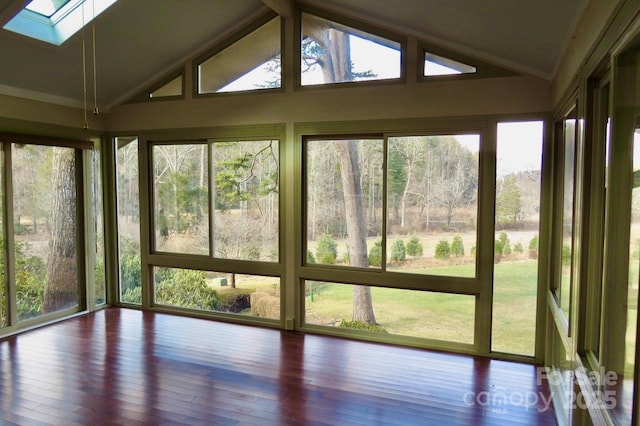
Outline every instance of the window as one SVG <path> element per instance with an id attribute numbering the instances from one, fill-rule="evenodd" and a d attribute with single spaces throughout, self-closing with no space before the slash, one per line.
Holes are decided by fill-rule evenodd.
<path id="1" fill-rule="evenodd" d="M 351 267 L 377 268 L 406 273 L 468 277 L 476 277 L 475 254 L 476 241 L 479 135 L 425 135 L 388 137 L 386 145 L 383 138 L 325 139 L 310 139 L 306 141 L 306 184 L 307 262 L 319 264 L 335 264 Z M 383 182 L 383 169 L 386 169 L 386 182 Z"/>
<path id="2" fill-rule="evenodd" d="M 345 329 L 356 329 L 385 334 L 399 335 L 468 344 L 474 344 L 475 296 L 378 287 L 370 287 L 371 302 L 371 315 L 375 317 L 375 325 L 364 326 L 360 322 L 352 320 L 354 290 L 364 286 L 309 280 L 305 282 L 305 324 L 339 327 Z"/>
<path id="3" fill-rule="evenodd" d="M 141 249 L 140 230 L 139 193 L 138 139 L 134 137 L 117 137 L 116 142 L 116 162 L 117 206 L 119 265 L 119 280 L 120 302 L 140 304 L 142 295 L 141 290 Z"/>
<path id="4" fill-rule="evenodd" d="M 206 143 L 180 143 L 182 144 L 153 145 L 153 164 L 155 247 L 157 251 L 199 254 L 209 254 L 209 233 L 208 156 Z"/>
<path id="5" fill-rule="evenodd" d="M 280 278 L 274 277 L 229 273 L 213 272 L 187 269 L 160 267 L 154 267 L 154 279 L 155 303 L 159 305 L 186 308 L 205 311 L 220 312 L 274 319 L 280 319 Z"/>
<path id="6" fill-rule="evenodd" d="M 467 74 L 472 74 L 476 72 L 476 67 L 472 66 L 425 51 L 424 54 L 424 70 L 423 75 L 426 76 L 450 75 Z"/>
<path id="7" fill-rule="evenodd" d="M 281 56 L 281 18 L 269 15 L 269 21 L 260 20 L 256 23 L 257 27 L 245 35 L 241 33 L 241 37 L 223 49 L 218 49 L 213 55 L 209 53 L 203 58 L 196 60 L 197 68 L 197 94 L 231 92 L 278 88 L 282 86 Z"/>
<path id="8" fill-rule="evenodd" d="M 78 230 L 76 188 L 76 153 L 73 148 L 32 145 L 12 144 L 13 210 L 15 240 L 14 249 L 18 321 L 23 321 L 79 306 L 79 295 L 82 288 L 79 284 L 78 261 Z M 33 167 L 34 163 L 42 166 Z"/>
<path id="9" fill-rule="evenodd" d="M 4 25 L 4 29 L 55 45 L 60 45 L 118 0 L 32 0 L 15 16 Z"/>
<path id="10" fill-rule="evenodd" d="M 402 74 L 402 45 L 400 41 L 380 36 L 311 14 L 302 12 L 301 32 L 301 77 L 300 81 L 302 86 L 374 80 L 399 79 Z"/>
<path id="11" fill-rule="evenodd" d="M 387 161 L 387 256 L 386 260 L 387 270 L 400 272 L 465 277 L 476 277 L 476 266 L 479 164 L 480 136 L 476 135 L 419 135 L 388 138 Z"/>
<path id="12" fill-rule="evenodd" d="M 155 251 L 164 252 L 211 255 L 218 258 L 278 262 L 279 258 L 278 216 L 279 206 L 279 157 L 278 140 L 237 141 L 218 140 L 212 143 L 200 142 L 163 143 L 152 145 L 154 209 Z"/>
<path id="13" fill-rule="evenodd" d="M 563 119 L 557 127 L 557 137 L 561 143 L 559 145 L 559 171 L 561 178 L 562 188 L 556 201 L 557 211 L 559 218 L 556 234 L 554 261 L 557 266 L 557 275 L 552 289 L 556 302 L 563 313 L 568 324 L 570 325 L 572 306 L 574 270 L 573 265 L 574 220 L 574 209 L 576 161 L 578 125 L 575 106 Z"/>
<path id="14" fill-rule="evenodd" d="M 476 286 L 476 252 L 477 239 L 480 135 L 476 134 L 415 134 L 404 136 L 360 135 L 304 137 L 303 184 L 305 223 L 303 286 L 305 297 L 305 324 L 311 326 L 336 326 L 411 337 L 441 340 L 464 345 L 474 345 L 474 331 L 476 298 L 474 294 L 454 294 L 462 288 L 468 291 Z M 439 314 L 451 321 L 451 328 L 435 326 Z"/>
<path id="15" fill-rule="evenodd" d="M 173 78 L 168 82 L 163 84 L 159 87 L 148 92 L 148 99 L 166 98 L 173 97 L 179 97 L 183 95 L 183 77 L 181 73 L 179 76 Z"/>
<path id="16" fill-rule="evenodd" d="M 103 198 L 102 171 L 100 152 L 100 144 L 99 140 L 93 140 L 94 149 L 89 152 L 88 157 L 91 172 L 90 208 L 93 232 L 87 237 L 93 239 L 88 250 L 91 250 L 88 260 L 92 265 L 95 272 L 91 278 L 93 281 L 93 304 L 98 305 L 106 303 L 107 297 L 106 298 L 105 257 L 105 248 Z"/>
<path id="17" fill-rule="evenodd" d="M 496 228 L 494 256 L 494 269 L 492 319 L 492 351 L 521 354 L 531 356 L 535 355 L 536 322 L 538 291 L 538 263 L 539 245 L 543 128 L 543 121 L 529 122 L 500 122 L 497 126 L 497 150 L 495 220 Z"/>

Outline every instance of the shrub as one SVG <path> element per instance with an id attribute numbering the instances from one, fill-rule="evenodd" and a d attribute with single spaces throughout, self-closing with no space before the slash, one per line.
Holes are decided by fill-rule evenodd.
<path id="1" fill-rule="evenodd" d="M 335 264 L 337 257 L 337 245 L 331 234 L 323 233 L 318 237 L 316 249 L 316 259 L 318 263 L 325 264 Z"/>
<path id="2" fill-rule="evenodd" d="M 239 288 L 235 288 L 228 286 L 217 291 L 218 300 L 216 310 L 227 312 L 239 313 L 246 309 L 250 308 L 250 296 L 254 290 L 253 289 Z"/>
<path id="3" fill-rule="evenodd" d="M 513 251 L 517 253 L 523 253 L 524 250 L 522 244 L 519 242 L 514 245 Z"/>
<path id="4" fill-rule="evenodd" d="M 158 303 L 194 309 L 209 310 L 216 310 L 218 302 L 217 292 L 207 285 L 204 272 L 196 270 L 172 268 L 161 268 L 156 274 L 155 278 L 156 280 L 155 298 Z"/>
<path id="5" fill-rule="evenodd" d="M 379 267 L 381 266 L 382 258 L 382 250 L 381 241 L 376 241 L 373 246 L 370 250 L 368 256 L 368 262 L 370 266 L 375 266 Z"/>
<path id="6" fill-rule="evenodd" d="M 268 318 L 280 318 L 280 298 L 276 288 L 261 288 L 250 294 L 251 314 L 257 316 Z"/>
<path id="7" fill-rule="evenodd" d="M 456 257 L 463 257 L 465 253 L 462 238 L 459 236 L 455 236 L 453 240 L 450 249 L 451 247 L 451 255 L 455 256 Z"/>
<path id="8" fill-rule="evenodd" d="M 406 245 L 406 251 L 407 255 L 414 257 L 421 257 L 423 254 L 423 246 L 418 237 L 413 235 L 409 240 Z"/>
<path id="9" fill-rule="evenodd" d="M 392 245 L 391 252 L 391 261 L 398 262 L 406 260 L 406 248 L 403 239 L 395 239 Z"/>
<path id="10" fill-rule="evenodd" d="M 494 254 L 499 256 L 506 255 L 510 254 L 511 252 L 510 242 L 506 233 L 502 232 L 499 237 L 499 239 L 495 241 L 495 250 Z"/>
<path id="11" fill-rule="evenodd" d="M 371 324 L 361 321 L 348 321 L 343 319 L 340 323 L 339 327 L 356 329 L 363 330 L 372 331 L 382 333 L 388 333 L 385 328 L 375 324 Z"/>
<path id="12" fill-rule="evenodd" d="M 435 258 L 438 259 L 449 259 L 451 254 L 451 251 L 450 246 L 447 240 L 440 240 L 436 246 L 435 249 Z"/>
<path id="13" fill-rule="evenodd" d="M 309 249 L 307 252 L 307 256 L 306 263 L 309 264 L 315 264 L 316 262 L 316 260 L 313 254 Z"/>
<path id="14" fill-rule="evenodd" d="M 529 250 L 538 250 L 538 237 L 539 236 L 535 235 L 534 236 L 530 241 L 528 247 Z"/>

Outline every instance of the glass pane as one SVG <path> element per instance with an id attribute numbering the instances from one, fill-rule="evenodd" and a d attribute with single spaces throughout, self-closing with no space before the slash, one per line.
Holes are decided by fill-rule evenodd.
<path id="1" fill-rule="evenodd" d="M 206 144 L 155 145 L 152 152 L 153 172 L 155 240 L 155 249 L 158 251 L 197 254 L 209 254 L 208 156 Z"/>
<path id="2" fill-rule="evenodd" d="M 120 302 L 141 304 L 141 257 L 140 234 L 139 199 L 138 147 L 138 139 L 134 137 L 120 137 L 116 139 L 117 153 L 116 151 L 118 227 L 119 261 Z"/>
<path id="3" fill-rule="evenodd" d="M 306 188 L 307 263 L 338 264 L 345 266 L 368 267 L 380 268 L 382 256 L 382 186 L 383 142 L 380 138 L 367 140 L 324 140 L 306 141 Z"/>
<path id="4" fill-rule="evenodd" d="M 421 274 L 475 277 L 478 199 L 479 147 L 480 135 L 458 135 L 454 136 L 418 136 L 390 137 L 388 141 L 387 171 L 387 270 Z"/>
<path id="5" fill-rule="evenodd" d="M 242 315 L 275 319 L 280 319 L 280 279 L 276 277 L 213 272 L 176 268 L 154 267 L 155 287 L 155 300 L 156 304 L 200 310 L 231 313 Z"/>
<path id="6" fill-rule="evenodd" d="M 387 39 L 313 15 L 302 13 L 301 63 L 301 85 L 327 84 L 356 81 L 392 79 L 401 77 L 401 43 Z"/>
<path id="7" fill-rule="evenodd" d="M 149 98 L 152 99 L 164 97 L 179 96 L 183 95 L 183 79 L 182 74 L 162 86 L 153 91 L 149 93 Z"/>
<path id="8" fill-rule="evenodd" d="M 93 210 L 93 216 L 92 220 L 93 230 L 95 261 L 94 269 L 95 285 L 95 303 L 99 305 L 106 302 L 105 269 L 104 234 L 103 199 L 102 170 L 101 171 L 100 146 L 99 141 L 94 141 L 95 148 L 91 151 L 91 195 Z"/>
<path id="9" fill-rule="evenodd" d="M 424 67 L 424 76 L 452 75 L 476 73 L 476 68 L 460 62 L 427 52 L 425 52 Z"/>
<path id="10" fill-rule="evenodd" d="M 50 17 L 56 13 L 60 9 L 65 5 L 71 1 L 69 0 L 32 0 L 24 7 L 27 9 L 46 17 Z"/>
<path id="11" fill-rule="evenodd" d="M 75 150 L 68 148 L 13 144 L 12 148 L 13 158 L 14 219 L 15 241 L 17 308 L 18 320 L 24 320 L 61 310 L 77 306 L 79 293 L 77 263 L 76 183 L 75 178 Z"/>
<path id="12" fill-rule="evenodd" d="M 5 198 L 3 187 L 4 189 L 4 156 L 3 145 L 0 143 L 0 328 L 8 327 L 9 323 L 8 302 L 8 290 L 7 286 L 8 282 L 6 275 L 5 239 L 4 228 L 4 218 Z"/>
<path id="13" fill-rule="evenodd" d="M 534 356 L 535 350 L 536 315 L 538 280 L 538 241 L 540 218 L 541 167 L 543 135 L 543 122 L 526 122 L 498 123 L 497 134 L 496 207 L 496 233 L 494 275 L 494 286 L 492 334 L 492 350 Z"/>
<path id="14" fill-rule="evenodd" d="M 315 281 L 305 281 L 305 323 L 309 324 L 360 329 L 376 332 L 472 344 L 474 339 L 475 296 L 376 287 L 372 287 Z M 370 291 L 370 304 L 365 309 L 375 310 L 375 319 L 373 325 L 354 319 L 354 309 L 358 304 L 353 300 L 361 300 L 356 293 L 364 288 Z"/>
<path id="15" fill-rule="evenodd" d="M 561 278 L 559 287 L 556 291 L 556 296 L 559 300 L 560 307 L 568 319 L 569 315 L 571 292 L 571 283 L 573 228 L 574 187 L 576 136 L 576 119 L 569 116 L 563 123 L 564 150 L 563 169 L 564 174 L 563 178 L 562 233 L 562 243 L 560 256 L 561 266 Z"/>
<path id="16" fill-rule="evenodd" d="M 263 141 L 247 141 L 217 142 L 213 144 L 213 152 L 214 200 L 215 210 L 213 218 L 214 240 L 214 256 L 221 258 L 279 262 L 279 143 L 276 139 Z"/>
<path id="17" fill-rule="evenodd" d="M 281 87 L 281 39 L 280 18 L 275 18 L 231 45 L 198 65 L 198 94 L 214 93 L 275 88 Z"/>

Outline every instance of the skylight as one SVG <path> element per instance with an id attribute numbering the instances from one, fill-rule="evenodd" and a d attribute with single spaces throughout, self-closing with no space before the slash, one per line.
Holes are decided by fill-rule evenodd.
<path id="1" fill-rule="evenodd" d="M 118 0 L 31 0 L 20 12 L 4 25 L 4 29 L 59 46 L 72 36 L 84 26 L 117 1 Z"/>

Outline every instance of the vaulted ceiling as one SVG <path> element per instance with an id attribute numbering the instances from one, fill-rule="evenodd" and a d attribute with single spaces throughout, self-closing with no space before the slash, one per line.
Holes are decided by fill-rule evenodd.
<path id="1" fill-rule="evenodd" d="M 299 2 L 345 15 L 466 54 L 524 73 L 551 80 L 588 0 L 392 0 L 300 0 Z M 272 8 L 280 12 L 290 10 L 294 0 L 120 0 L 96 19 L 96 57 L 99 100 L 103 109 L 121 103 L 159 77 Z M 81 31 L 59 47 L 49 45 L 0 29 L 0 93 L 61 104 L 81 106 L 83 97 L 82 38 Z M 28 1 L 24 0 L 0 0 L 0 28 Z"/>

